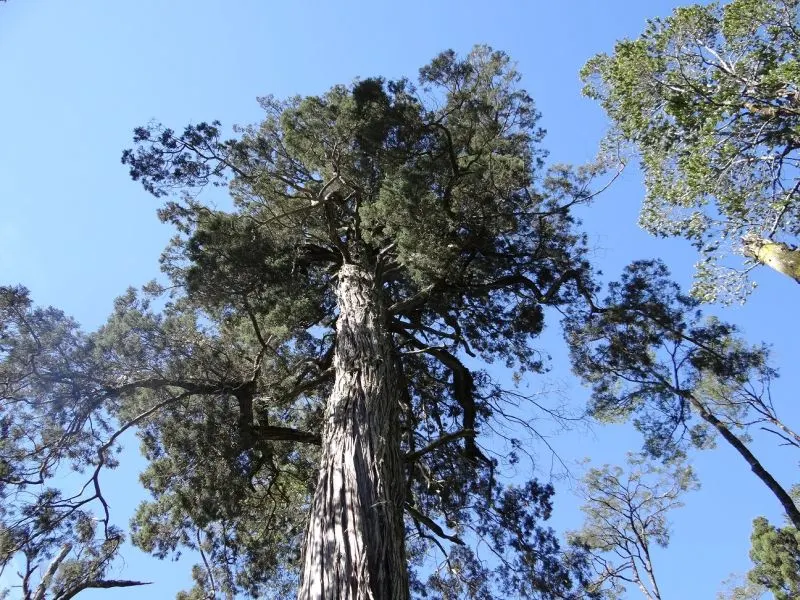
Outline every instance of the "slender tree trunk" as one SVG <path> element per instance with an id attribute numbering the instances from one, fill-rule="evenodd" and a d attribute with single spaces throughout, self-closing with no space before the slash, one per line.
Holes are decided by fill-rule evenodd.
<path id="1" fill-rule="evenodd" d="M 409 596 L 403 525 L 404 483 L 400 450 L 399 414 L 399 388 L 379 289 L 369 271 L 349 263 L 340 269 L 337 293 L 339 315 L 334 359 L 335 379 L 333 390 L 326 407 L 319 478 L 311 508 L 302 561 L 303 568 L 298 600 L 407 600 Z"/>
<path id="2" fill-rule="evenodd" d="M 800 511 L 787 491 L 764 467 L 741 440 L 722 422 L 714 415 L 696 398 L 692 394 L 684 393 L 684 395 L 698 411 L 701 417 L 715 428 L 726 441 L 741 455 L 750 466 L 754 474 L 761 480 L 780 502 L 787 516 L 795 528 L 800 529 Z"/>

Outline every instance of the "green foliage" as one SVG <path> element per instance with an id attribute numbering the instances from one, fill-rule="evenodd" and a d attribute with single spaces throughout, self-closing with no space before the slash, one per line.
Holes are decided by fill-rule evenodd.
<path id="1" fill-rule="evenodd" d="M 193 572 L 196 586 L 185 598 L 239 594 L 285 598 L 296 584 L 305 520 L 314 489 L 324 407 L 331 390 L 338 315 L 335 294 L 338 269 L 352 263 L 374 275 L 395 355 L 398 387 L 405 397 L 397 426 L 406 458 L 407 550 L 413 564 L 425 570 L 438 549 L 450 555 L 427 584 L 414 586 L 420 596 L 455 582 L 467 597 L 505 597 L 512 589 L 527 598 L 581 597 L 586 565 L 579 553 L 566 559 L 546 522 L 553 490 L 534 481 L 518 488 L 504 483 L 504 470 L 518 462 L 519 440 L 504 437 L 504 422 L 522 424 L 519 393 L 503 390 L 484 370 L 468 368 L 463 358 L 503 362 L 520 374 L 545 368 L 533 342 L 544 326 L 545 306 L 566 306 L 593 292 L 583 235 L 576 232 L 570 206 L 591 201 L 590 182 L 603 168 L 601 164 L 575 170 L 559 165 L 542 179 L 539 115 L 506 54 L 479 46 L 463 59 L 446 51 L 421 70 L 418 83 L 371 78 L 333 87 L 321 96 L 259 100 L 266 114 L 260 125 L 238 129 L 236 139 L 224 140 L 219 122 L 191 125 L 179 133 L 156 124 L 134 130 L 137 147 L 122 154 L 133 178 L 158 197 L 169 196 L 159 215 L 179 231 L 161 259 L 170 293 L 153 284 L 145 295 L 127 294 L 93 342 L 109 363 L 107 378 L 115 383 L 116 413 L 138 430 L 149 465 L 141 480 L 154 497 L 141 506 L 134 520 L 134 543 L 160 557 L 170 556 L 186 548 L 200 551 L 203 563 Z M 203 186 L 227 186 L 234 208 L 226 212 L 201 204 Z M 489 565 L 461 545 L 466 540 L 479 540 L 492 549 L 496 564 Z M 509 456 L 490 456 L 483 442 L 493 430 L 494 447 L 509 447 Z M 154 311 L 148 292 L 165 306 Z"/>
<path id="2" fill-rule="evenodd" d="M 716 435 L 732 447 L 779 502 L 793 525 L 800 526 L 800 511 L 786 488 L 767 471 L 748 446 L 751 431 L 763 429 L 796 446 L 800 437 L 778 418 L 768 389 L 775 372 L 767 363 L 768 354 L 765 346 L 750 346 L 739 338 L 735 327 L 714 318 L 704 319 L 696 307 L 699 301 L 683 295 L 675 284 L 669 281 L 667 269 L 659 262 L 646 261 L 630 264 L 620 280 L 609 285 L 609 295 L 603 307 L 594 306 L 571 314 L 565 321 L 574 369 L 592 388 L 590 412 L 603 420 L 624 420 L 632 417 L 634 426 L 644 434 L 646 451 L 653 456 L 669 458 L 690 445 L 703 448 L 712 445 Z"/>
<path id="3" fill-rule="evenodd" d="M 791 244 L 797 242 L 800 226 L 797 180 L 800 121 L 798 106 L 800 74 L 797 0 L 735 0 L 726 4 L 695 5 L 677 9 L 670 17 L 653 20 L 638 39 L 618 42 L 612 55 L 597 55 L 584 66 L 585 93 L 601 102 L 615 126 L 611 136 L 632 141 L 641 157 L 648 192 L 640 216 L 641 225 L 658 236 L 681 236 L 691 241 L 701 252 L 694 295 L 704 301 L 739 298 L 748 291 L 744 275 L 754 264 L 727 260 L 729 253 L 743 251 L 741 238 L 747 234 Z"/>
<path id="4" fill-rule="evenodd" d="M 611 283 L 604 308 L 574 314 L 566 322 L 574 370 L 592 386 L 590 412 L 603 421 L 621 421 L 632 417 L 635 426 L 644 434 L 648 452 L 657 457 L 669 456 L 683 448 L 685 443 L 705 448 L 713 443 L 713 433 L 708 431 L 709 421 L 702 416 L 710 413 L 732 430 L 743 429 L 762 408 L 770 379 L 776 375 L 768 363 L 768 351 L 764 345 L 750 346 L 738 337 L 736 327 L 714 318 L 704 318 L 697 309 L 698 301 L 682 294 L 661 262 L 643 261 L 629 265 L 619 282 Z M 695 412 L 704 422 L 695 424 Z"/>
<path id="5" fill-rule="evenodd" d="M 626 582 L 635 583 L 649 599 L 661 599 L 650 550 L 657 546 L 666 548 L 669 542 L 668 512 L 683 505 L 679 499 L 684 493 L 698 487 L 698 482 L 691 468 L 685 464 L 680 455 L 662 464 L 652 462 L 642 455 L 628 454 L 627 469 L 607 465 L 589 470 L 583 478 L 580 492 L 586 502 L 582 508 L 587 518 L 582 529 L 569 535 L 570 544 L 591 553 L 596 574 L 593 584 L 598 589 L 604 589 L 608 598 L 624 598 Z"/>
<path id="6" fill-rule="evenodd" d="M 750 556 L 755 565 L 748 575 L 750 581 L 765 587 L 773 594 L 776 600 L 790 600 L 800 595 L 800 533 L 796 528 L 789 526 L 778 528 L 772 525 L 762 516 L 753 521 L 753 532 L 751 538 L 752 547 Z"/>

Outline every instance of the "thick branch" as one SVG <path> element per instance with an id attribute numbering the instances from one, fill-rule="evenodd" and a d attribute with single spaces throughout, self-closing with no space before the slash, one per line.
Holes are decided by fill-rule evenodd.
<path id="1" fill-rule="evenodd" d="M 319 434 L 313 433 L 291 428 L 275 426 L 260 426 L 255 429 L 255 433 L 261 440 L 274 441 L 285 441 L 305 443 L 321 446 L 321 438 Z"/>
<path id="2" fill-rule="evenodd" d="M 126 580 L 102 580 L 98 579 L 85 582 L 75 587 L 68 590 L 63 594 L 56 596 L 53 600 L 69 600 L 73 598 L 81 592 L 87 589 L 106 589 L 120 587 L 128 587 L 149 585 L 153 582 L 145 582 Z"/>
<path id="3" fill-rule="evenodd" d="M 464 438 L 465 456 L 471 459 L 478 459 L 488 463 L 488 459 L 484 456 L 475 443 L 474 436 L 476 421 L 476 409 L 474 395 L 474 379 L 471 372 L 461 362 L 457 357 L 444 349 L 429 347 L 406 330 L 401 323 L 395 320 L 390 325 L 391 330 L 399 334 L 406 340 L 424 353 L 434 357 L 451 371 L 453 378 L 453 396 L 461 406 L 463 411 L 462 425 L 464 430 L 473 432 L 473 436 Z"/>
<path id="4" fill-rule="evenodd" d="M 54 575 L 61 564 L 72 549 L 72 545 L 67 542 L 62 548 L 58 555 L 51 562 L 43 576 L 35 594 L 33 600 L 43 600 Z"/>
<path id="5" fill-rule="evenodd" d="M 158 378 L 151 378 L 124 384 L 116 387 L 109 388 L 108 395 L 116 395 L 141 389 L 146 389 L 155 390 L 167 387 L 171 387 L 180 388 L 189 393 L 194 394 L 210 394 L 231 393 L 236 389 L 237 385 L 217 383 L 213 384 L 197 382 L 189 380 Z"/>
<path id="6" fill-rule="evenodd" d="M 581 279 L 579 270 L 574 269 L 567 269 L 544 291 L 532 280 L 528 277 L 519 273 L 498 278 L 496 280 L 470 286 L 470 290 L 491 290 L 515 287 L 522 287 L 533 293 L 538 302 L 544 304 L 551 304 L 560 290 L 569 280 L 574 280 L 579 291 L 590 304 L 591 308 L 596 308 L 591 294 Z"/>
<path id="7" fill-rule="evenodd" d="M 404 458 L 406 462 L 413 462 L 437 448 L 454 440 L 475 436 L 475 432 L 472 430 L 461 430 L 459 431 L 447 434 L 440 437 L 419 450 L 406 454 Z"/>
<path id="8" fill-rule="evenodd" d="M 746 236 L 743 240 L 743 247 L 746 255 L 771 268 L 791 278 L 800 284 L 800 251 L 785 243 L 760 238 L 756 236 Z"/>
<path id="9" fill-rule="evenodd" d="M 436 535 L 460 545 L 464 545 L 464 543 L 458 536 L 446 534 L 437 523 L 427 516 L 423 514 L 410 504 L 406 502 L 405 508 L 414 520 L 424 525 Z"/>
<path id="10" fill-rule="evenodd" d="M 425 303 L 436 288 L 436 284 L 430 284 L 412 296 L 404 300 L 395 303 L 386 311 L 390 315 L 394 315 L 419 306 Z"/>
<path id="11" fill-rule="evenodd" d="M 311 390 L 333 379 L 334 374 L 334 370 L 332 367 L 328 367 L 318 375 L 318 376 L 303 382 L 298 383 L 284 398 L 286 400 L 296 398 L 302 394 Z"/>

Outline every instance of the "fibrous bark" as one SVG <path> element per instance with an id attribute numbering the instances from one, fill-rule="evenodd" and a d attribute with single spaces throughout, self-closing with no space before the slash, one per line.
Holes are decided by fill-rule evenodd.
<path id="1" fill-rule="evenodd" d="M 299 600 L 407 600 L 409 594 L 403 523 L 404 485 L 400 449 L 399 406 L 400 394 L 380 290 L 369 270 L 347 263 L 340 268 L 337 292 L 338 316 L 336 349 L 333 362 L 335 373 L 334 386 L 326 407 L 319 478 L 312 503 L 302 562 L 302 579 L 298 595 Z"/>

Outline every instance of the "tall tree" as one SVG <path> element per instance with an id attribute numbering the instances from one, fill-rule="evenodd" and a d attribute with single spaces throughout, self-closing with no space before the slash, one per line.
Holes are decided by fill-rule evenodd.
<path id="1" fill-rule="evenodd" d="M 582 479 L 580 493 L 586 503 L 581 507 L 587 519 L 582 529 L 570 534 L 570 542 L 591 554 L 597 576 L 594 585 L 608 588 L 607 598 L 623 598 L 628 584 L 635 585 L 647 600 L 662 600 L 653 559 L 653 550 L 656 546 L 666 548 L 670 535 L 667 512 L 682 506 L 680 498 L 686 492 L 698 487 L 697 480 L 692 470 L 679 455 L 663 464 L 654 462 L 644 455 L 628 454 L 627 468 L 607 465 L 589 470 Z"/>
<path id="2" fill-rule="evenodd" d="M 749 345 L 739 338 L 735 327 L 713 318 L 704 319 L 697 309 L 697 300 L 681 294 L 678 286 L 671 282 L 664 264 L 644 261 L 631 264 L 619 282 L 610 283 L 606 306 L 589 308 L 572 315 L 567 324 L 574 369 L 592 386 L 591 411 L 598 418 L 611 421 L 632 418 L 635 426 L 645 434 L 647 451 L 656 456 L 669 457 L 689 443 L 698 447 L 708 447 L 717 435 L 732 447 L 779 502 L 788 519 L 795 527 L 800 526 L 800 510 L 786 487 L 773 476 L 748 445 L 750 431 L 762 427 L 784 440 L 796 444 L 797 436 L 778 417 L 769 399 L 769 384 L 775 373 L 768 363 L 766 347 Z"/>
<path id="3" fill-rule="evenodd" d="M 800 158 L 800 61 L 800 26 L 797 0 L 734 0 L 725 4 L 695 5 L 677 9 L 669 18 L 652 20 L 640 38 L 618 42 L 612 55 L 597 55 L 584 66 L 585 93 L 601 102 L 614 126 L 612 136 L 632 141 L 641 156 L 647 191 L 639 223 L 656 235 L 686 237 L 701 251 L 694 294 L 705 301 L 742 296 L 749 288 L 745 275 L 755 265 L 764 264 L 800 282 L 800 251 L 796 247 L 800 233 L 800 179 L 796 173 Z M 732 251 L 750 257 L 747 263 L 727 259 Z"/>
<path id="4" fill-rule="evenodd" d="M 541 355 L 530 343 L 543 327 L 544 306 L 563 306 L 592 291 L 582 236 L 574 232 L 569 206 L 588 199 L 587 183 L 592 170 L 564 173 L 537 186 L 542 157 L 537 111 L 505 54 L 480 46 L 463 59 L 446 51 L 421 70 L 418 90 L 407 80 L 366 79 L 313 97 L 260 101 L 267 115 L 261 126 L 242 129 L 239 139 L 222 140 L 218 122 L 189 126 L 181 133 L 156 125 L 135 130 L 136 149 L 123 153 L 132 176 L 158 197 L 175 192 L 160 214 L 180 230 L 163 260 L 174 296 L 160 315 L 133 294 L 124 299 L 95 342 L 116 367 L 116 391 L 126 396 L 122 414 L 139 415 L 145 452 L 152 462 L 143 479 L 156 499 L 140 507 L 133 540 L 162 556 L 183 545 L 201 550 L 206 569 L 197 573 L 197 593 L 296 593 L 300 599 L 423 597 L 447 580 L 461 586 L 464 597 L 485 598 L 495 593 L 531 598 L 578 597 L 585 564 L 563 561 L 554 535 L 540 523 L 549 516 L 552 488 L 533 481 L 518 486 L 502 484 L 498 448 L 511 463 L 519 460 L 519 440 L 506 437 L 497 421 L 526 422 L 517 400 L 474 364 L 499 360 L 521 373 L 541 370 Z M 408 563 L 419 564 L 431 547 L 457 546 L 428 588 L 409 574 Z M 197 189 L 213 183 L 228 185 L 234 208 L 226 212 L 200 203 Z M 477 537 L 492 550 L 495 565 L 487 564 L 461 545 Z"/>
<path id="5" fill-rule="evenodd" d="M 751 558 L 755 565 L 748 575 L 749 580 L 753 583 L 764 587 L 774 594 L 775 600 L 789 600 L 800 596 L 800 533 L 796 527 L 788 526 L 778 528 L 772 525 L 764 517 L 758 517 L 753 524 Z"/>

